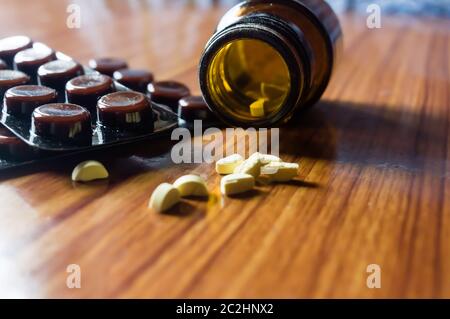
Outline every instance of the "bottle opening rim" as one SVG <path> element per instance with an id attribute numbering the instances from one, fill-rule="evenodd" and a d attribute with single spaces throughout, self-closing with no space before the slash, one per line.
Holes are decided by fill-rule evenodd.
<path id="1" fill-rule="evenodd" d="M 305 52 L 299 52 L 296 47 L 292 46 L 287 36 L 278 30 L 254 24 L 250 22 L 237 24 L 223 30 L 212 37 L 207 46 L 200 62 L 199 74 L 201 90 L 208 105 L 211 109 L 223 121 L 234 126 L 252 126 L 259 127 L 273 124 L 290 116 L 293 112 L 303 93 L 305 88 L 309 86 L 310 72 L 310 66 Z M 215 88 L 210 85 L 215 81 L 211 80 L 211 76 L 217 76 L 220 69 L 213 70 L 210 68 L 218 68 L 226 66 L 214 65 L 216 59 L 226 47 L 233 43 L 249 40 L 254 40 L 263 42 L 275 50 L 286 66 L 290 82 L 288 91 L 285 98 L 279 105 L 279 110 L 261 118 L 255 118 L 251 117 L 247 118 L 239 117 L 223 108 L 218 105 L 219 101 L 215 98 L 213 93 Z"/>

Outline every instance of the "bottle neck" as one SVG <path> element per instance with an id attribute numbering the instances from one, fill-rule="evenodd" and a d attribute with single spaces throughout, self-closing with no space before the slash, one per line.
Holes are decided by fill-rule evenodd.
<path id="1" fill-rule="evenodd" d="M 199 73 L 201 89 L 209 106 L 225 123 L 235 126 L 252 126 L 256 127 L 269 126 L 291 117 L 297 106 L 310 88 L 311 82 L 311 50 L 300 34 L 287 23 L 267 14 L 256 14 L 245 17 L 221 30 L 214 35 L 208 43 L 201 60 Z"/>

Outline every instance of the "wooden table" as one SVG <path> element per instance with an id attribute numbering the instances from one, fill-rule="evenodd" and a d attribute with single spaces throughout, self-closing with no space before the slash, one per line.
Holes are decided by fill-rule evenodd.
<path id="1" fill-rule="evenodd" d="M 450 76 L 450 21 L 425 19 L 384 17 L 382 29 L 367 29 L 364 16 L 346 14 L 341 16 L 345 37 L 344 58 L 321 103 L 294 124 L 281 129 L 281 152 L 285 159 L 301 164 L 299 181 L 290 184 L 262 187 L 250 196 L 233 199 L 219 197 L 218 178 L 211 165 L 173 165 L 167 150 L 155 157 L 146 155 L 155 145 L 147 143 L 115 155 L 91 155 L 103 159 L 111 174 L 109 181 L 84 185 L 73 184 L 68 177 L 77 159 L 28 168 L 3 176 L 0 186 L 0 295 L 7 297 L 385 297 L 450 297 Z M 186 1 L 132 2 L 129 6 L 123 1 L 78 1 L 82 11 L 82 29 L 68 29 L 66 7 L 71 1 L 27 1 L 1 0 L 0 36 L 25 33 L 85 62 L 92 56 L 114 55 L 128 59 L 132 67 L 145 67 L 155 72 L 157 79 L 175 79 L 185 82 L 198 94 L 196 68 L 202 48 L 227 6 L 196 5 Z M 157 215 L 147 209 L 148 198 L 157 185 L 191 172 L 205 176 L 214 195 L 209 201 L 187 201 L 177 208 L 179 214 Z M 81 267 L 81 289 L 68 289 L 66 267 L 74 263 Z M 381 266 L 381 289 L 369 289 L 366 284 L 370 263 Z"/>

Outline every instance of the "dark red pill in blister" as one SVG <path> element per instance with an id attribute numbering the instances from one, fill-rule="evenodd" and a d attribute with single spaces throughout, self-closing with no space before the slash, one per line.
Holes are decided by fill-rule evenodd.
<path id="1" fill-rule="evenodd" d="M 19 71 L 9 70 L 0 70 L 0 100 L 3 101 L 3 98 L 6 91 L 11 88 L 15 86 L 27 84 L 30 82 L 30 77 L 24 73 Z"/>
<path id="2" fill-rule="evenodd" d="M 89 74 L 85 75 L 79 76 L 66 83 L 66 95 L 68 103 L 78 104 L 88 109 L 92 114 L 96 114 L 97 103 L 100 97 L 114 91 L 114 84 L 112 78 L 108 76 L 100 74 Z"/>
<path id="3" fill-rule="evenodd" d="M 132 90 L 144 93 L 146 93 L 147 88 L 148 84 L 153 83 L 154 77 L 152 73 L 146 70 L 134 69 L 123 69 L 118 71 L 114 72 L 114 79 L 123 85 L 127 87 Z"/>
<path id="4" fill-rule="evenodd" d="M 51 61 L 39 67 L 38 72 L 38 80 L 39 84 L 47 86 L 55 89 L 58 93 L 64 97 L 66 83 L 70 80 L 76 77 L 84 74 L 84 70 L 80 64 L 72 60 L 54 60 L 56 61 Z"/>
<path id="5" fill-rule="evenodd" d="M 43 44 L 39 43 L 35 43 L 32 48 L 26 49 L 17 53 L 14 58 L 14 64 L 16 69 L 25 73 L 29 75 L 34 83 L 37 83 L 37 72 L 39 67 L 44 64 L 48 62 L 56 59 L 55 52 L 50 48 Z"/>
<path id="6" fill-rule="evenodd" d="M 89 67 L 99 72 L 99 73 L 107 75 L 112 77 L 115 71 L 128 68 L 128 65 L 126 61 L 122 59 L 118 58 L 117 58 L 105 57 L 107 58 L 103 58 L 91 59 L 89 62 Z"/>
<path id="7" fill-rule="evenodd" d="M 8 68 L 8 66 L 4 60 L 0 59 L 0 70 L 3 70 Z"/>
<path id="8" fill-rule="evenodd" d="M 151 98 L 154 102 L 169 106 L 172 110 L 177 111 L 179 100 L 182 98 L 190 95 L 190 91 L 188 87 L 181 83 L 174 81 L 160 81 L 148 85 L 148 92 Z"/>
<path id="9" fill-rule="evenodd" d="M 22 160 L 26 158 L 31 158 L 33 155 L 33 149 L 3 126 L 0 123 L 0 153 L 1 159 L 11 159 Z"/>
<path id="10" fill-rule="evenodd" d="M 14 57 L 17 53 L 25 49 L 32 47 L 33 43 L 29 37 L 25 36 L 13 36 L 1 39 L 0 40 L 0 58 L 7 64 L 8 68 L 12 69 L 13 65 Z"/>
<path id="11" fill-rule="evenodd" d="M 153 132 L 153 114 L 151 104 L 145 95 L 139 92 L 127 91 L 122 91 L 109 94 L 104 96 L 99 100 L 97 109 L 98 115 L 98 120 L 100 124 L 106 127 L 114 129 L 136 132 Z"/>
<path id="12" fill-rule="evenodd" d="M 84 108 L 78 105 L 65 103 L 54 103 L 52 104 L 46 104 L 35 109 L 32 115 L 32 133 L 40 137 L 62 142 L 81 144 L 89 144 L 92 139 L 92 130 L 90 113 Z"/>
<path id="13" fill-rule="evenodd" d="M 36 108 L 42 105 L 50 103 L 55 103 L 57 100 L 57 94 L 55 90 L 48 87 L 37 85 L 21 85 L 9 89 L 4 96 L 4 107 L 3 111 L 11 115 L 20 116 L 30 116 Z"/>
<path id="14" fill-rule="evenodd" d="M 212 111 L 208 107 L 203 97 L 201 96 L 190 96 L 179 99 L 178 116 L 187 121 L 191 122 L 195 120 L 216 121 L 217 119 Z"/>

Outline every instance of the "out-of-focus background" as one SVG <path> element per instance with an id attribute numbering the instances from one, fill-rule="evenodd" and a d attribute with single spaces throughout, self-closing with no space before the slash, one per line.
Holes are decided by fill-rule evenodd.
<path id="1" fill-rule="evenodd" d="M 363 13 L 366 13 L 367 7 L 371 4 L 378 4 L 381 8 L 384 14 L 408 15 L 438 17 L 450 17 L 450 0 L 327 0 L 337 11 L 355 11 Z"/>
<path id="2" fill-rule="evenodd" d="M 365 13 L 369 4 L 376 4 L 380 6 L 385 14 L 408 15 L 438 17 L 450 17 L 450 0 L 327 0 L 337 12 L 353 11 Z M 191 2 L 202 3 L 207 5 L 213 2 L 224 4 L 232 4 L 240 2 L 239 0 L 224 0 L 220 1 L 200 0 L 195 1 L 184 1 L 187 3 Z M 171 2 L 171 1 L 162 1 L 150 1 L 153 3 L 159 5 Z"/>

